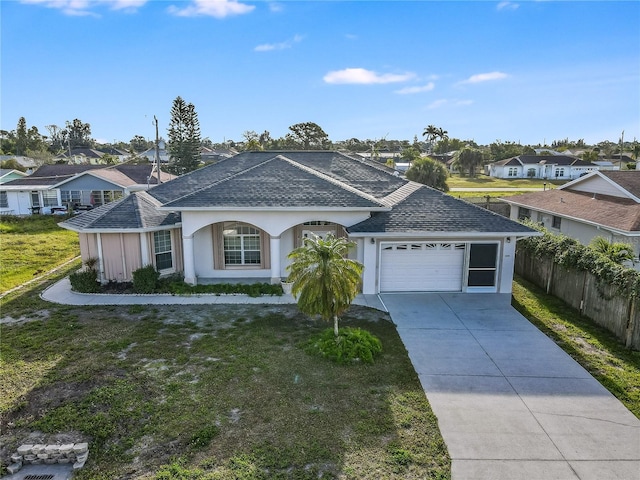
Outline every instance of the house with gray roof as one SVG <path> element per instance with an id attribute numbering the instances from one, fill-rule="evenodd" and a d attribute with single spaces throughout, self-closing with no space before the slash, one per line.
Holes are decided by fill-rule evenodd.
<path id="1" fill-rule="evenodd" d="M 584 244 L 588 244 L 596 237 L 602 237 L 612 242 L 627 243 L 633 245 L 636 256 L 640 251 L 640 171 L 597 171 L 551 190 L 501 198 L 511 206 L 510 217 L 515 220 L 527 218 L 544 226 L 552 232 L 563 234 L 576 239 Z"/>
<path id="2" fill-rule="evenodd" d="M 333 235 L 353 240 L 357 246 L 349 255 L 365 265 L 362 282 L 363 293 L 414 291 L 486 292 L 511 293 L 516 239 L 539 234 L 526 226 L 428 187 L 396 176 L 392 169 L 373 161 L 331 151 L 285 151 L 281 152 L 246 152 L 199 169 L 170 181 L 64 221 L 60 226 L 79 233 L 82 258 L 97 258 L 101 281 L 130 281 L 133 270 L 152 264 L 162 273 L 183 272 L 185 281 L 191 284 L 234 281 L 266 281 L 275 283 L 287 276 L 288 254 L 308 237 Z"/>
<path id="3" fill-rule="evenodd" d="M 572 156 L 557 154 L 550 155 L 521 155 L 507 159 L 498 161 L 486 166 L 485 168 L 490 176 L 498 178 L 511 179 L 529 178 L 534 179 L 565 180 L 572 180 L 593 172 L 599 170 L 599 166 Z"/>

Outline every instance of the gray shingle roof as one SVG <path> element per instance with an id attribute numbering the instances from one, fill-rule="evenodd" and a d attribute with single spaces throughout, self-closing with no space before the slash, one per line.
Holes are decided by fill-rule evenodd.
<path id="1" fill-rule="evenodd" d="M 133 229 L 153 228 L 174 225 L 182 220 L 179 213 L 158 211 L 157 202 L 146 192 L 136 192 L 120 200 L 115 201 L 73 217 L 59 224 L 72 230 L 82 230 L 93 229 L 97 230 L 108 229 L 120 229 L 124 230 Z"/>
<path id="2" fill-rule="evenodd" d="M 534 165 L 539 164 L 550 164 L 562 166 L 571 166 L 594 167 L 598 166 L 588 162 L 584 161 L 580 159 L 566 155 L 520 155 L 518 156 L 494 162 L 494 165 L 499 166 Z"/>
<path id="3" fill-rule="evenodd" d="M 534 232 L 532 229 L 506 218 L 431 188 L 424 186 L 410 195 L 387 212 L 376 212 L 368 219 L 347 229 L 349 233 L 407 233 L 430 232 L 469 232 L 488 233 L 495 232 L 519 234 L 526 234 Z"/>
<path id="4" fill-rule="evenodd" d="M 169 208 L 259 208 L 263 207 L 280 208 L 314 207 L 319 208 L 379 208 L 383 206 L 381 202 L 356 190 L 350 185 L 342 184 L 333 177 L 327 178 L 314 172 L 309 168 L 303 168 L 295 162 L 290 161 L 282 156 L 278 155 L 270 158 L 262 156 L 265 160 L 243 171 L 200 189 L 188 195 L 163 204 Z M 156 198 L 155 189 L 150 192 Z"/>

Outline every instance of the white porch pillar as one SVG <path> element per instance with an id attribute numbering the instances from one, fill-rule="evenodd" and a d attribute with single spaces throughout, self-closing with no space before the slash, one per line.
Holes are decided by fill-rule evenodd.
<path id="1" fill-rule="evenodd" d="M 106 283 L 104 268 L 104 260 L 102 244 L 101 233 L 96 234 L 97 241 L 98 263 L 98 279 L 102 285 Z"/>
<path id="2" fill-rule="evenodd" d="M 149 247 L 148 236 L 147 232 L 142 232 L 139 234 L 140 238 L 141 261 L 143 267 L 152 263 L 149 256 Z"/>
<path id="3" fill-rule="evenodd" d="M 281 263 L 280 240 L 280 236 L 270 236 L 270 251 L 271 273 L 271 283 L 276 284 L 280 283 L 281 279 Z"/>
<path id="4" fill-rule="evenodd" d="M 511 294 L 512 288 L 513 275 L 515 264 L 516 236 L 515 235 L 505 239 L 502 244 L 503 248 L 502 259 L 498 259 L 498 264 L 501 270 L 499 279 L 499 283 L 497 293 Z"/>
<path id="5" fill-rule="evenodd" d="M 184 280 L 187 284 L 195 285 L 197 282 L 195 271 L 194 250 L 194 244 L 193 235 L 182 235 L 183 249 L 184 278 Z"/>

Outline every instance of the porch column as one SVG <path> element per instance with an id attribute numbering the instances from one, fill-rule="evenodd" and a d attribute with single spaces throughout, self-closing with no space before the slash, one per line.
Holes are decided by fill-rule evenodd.
<path id="1" fill-rule="evenodd" d="M 376 286 L 378 268 L 377 264 L 378 260 L 378 247 L 376 239 L 372 237 L 365 237 L 363 240 L 363 258 L 362 262 L 365 266 L 365 269 L 363 273 L 363 277 L 362 294 L 373 294 L 380 293 Z"/>
<path id="2" fill-rule="evenodd" d="M 271 274 L 271 283 L 276 284 L 280 283 L 281 279 L 281 265 L 280 242 L 280 236 L 270 236 L 270 252 Z"/>
<path id="3" fill-rule="evenodd" d="M 148 235 L 146 232 L 142 232 L 139 234 L 140 238 L 141 260 L 142 267 L 152 264 L 149 256 L 149 248 Z"/>
<path id="4" fill-rule="evenodd" d="M 183 249 L 184 282 L 193 285 L 197 283 L 195 272 L 194 254 L 193 235 L 182 235 Z"/>

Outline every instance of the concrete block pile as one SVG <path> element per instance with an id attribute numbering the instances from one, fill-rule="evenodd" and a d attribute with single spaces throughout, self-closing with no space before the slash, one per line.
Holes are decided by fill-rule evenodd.
<path id="1" fill-rule="evenodd" d="M 88 443 L 70 443 L 68 444 L 58 444 L 46 445 L 42 444 L 30 445 L 21 445 L 11 457 L 12 464 L 7 467 L 7 471 L 11 474 L 13 474 L 20 470 L 24 465 L 33 464 L 31 465 L 45 464 L 49 465 L 54 464 L 73 464 L 73 469 L 76 470 L 83 467 L 88 457 Z"/>

